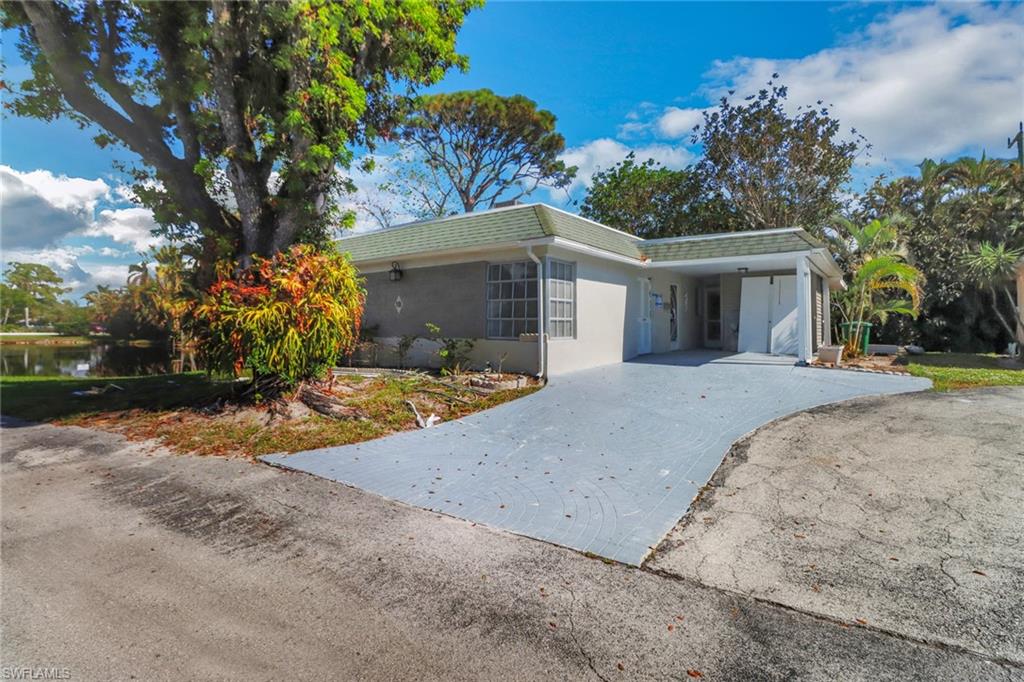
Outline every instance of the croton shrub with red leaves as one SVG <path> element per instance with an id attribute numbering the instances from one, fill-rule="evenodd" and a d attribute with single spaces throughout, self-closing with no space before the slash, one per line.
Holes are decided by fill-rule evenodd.
<path id="1" fill-rule="evenodd" d="M 217 278 L 195 310 L 200 352 L 209 370 L 238 373 L 251 369 L 255 377 L 274 376 L 292 386 L 306 379 L 322 378 L 341 355 L 350 352 L 357 342 L 365 298 L 362 280 L 346 255 L 329 250 L 317 250 L 307 245 L 297 245 L 270 258 L 257 258 L 249 268 L 236 272 L 230 263 L 221 264 Z"/>

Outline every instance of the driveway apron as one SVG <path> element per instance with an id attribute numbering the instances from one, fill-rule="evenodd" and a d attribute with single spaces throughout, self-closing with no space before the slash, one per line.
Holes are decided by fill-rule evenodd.
<path id="1" fill-rule="evenodd" d="M 268 463 L 352 485 L 389 498 L 637 566 L 683 514 L 736 440 L 769 421 L 810 407 L 867 395 L 900 393 L 928 389 L 931 382 L 919 378 L 793 366 L 792 360 L 749 354 L 732 355 L 703 351 L 688 351 L 653 356 L 555 377 L 544 389 L 527 397 L 429 429 L 410 431 L 363 443 L 261 458 Z"/>

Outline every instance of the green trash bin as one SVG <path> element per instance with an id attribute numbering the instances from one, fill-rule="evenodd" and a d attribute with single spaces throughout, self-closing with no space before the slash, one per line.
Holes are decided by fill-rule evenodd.
<path id="1" fill-rule="evenodd" d="M 867 354 L 871 331 L 872 324 L 868 322 L 848 322 L 840 324 L 840 328 L 843 334 L 844 340 L 849 340 L 854 331 L 855 327 L 859 326 L 861 335 L 860 344 L 862 353 Z"/>

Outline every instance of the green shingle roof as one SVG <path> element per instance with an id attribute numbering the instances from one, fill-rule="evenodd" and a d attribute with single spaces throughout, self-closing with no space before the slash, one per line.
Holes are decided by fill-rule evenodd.
<path id="1" fill-rule="evenodd" d="M 559 237 L 621 255 L 639 259 L 641 255 L 638 246 L 640 239 L 543 205 L 524 205 L 498 210 L 467 214 L 416 223 L 348 237 L 338 241 L 339 248 L 350 253 L 354 262 L 381 260 L 424 253 L 476 247 L 550 237 Z"/>
<path id="2" fill-rule="evenodd" d="M 643 254 L 653 261 L 676 261 L 804 251 L 814 248 L 819 248 L 823 245 L 802 230 L 791 231 L 747 232 L 733 234 L 702 237 L 691 237 L 661 240 L 643 241 L 639 246 Z"/>
<path id="3" fill-rule="evenodd" d="M 533 204 L 430 220 L 339 239 L 338 247 L 351 254 L 354 263 L 386 260 L 428 253 L 512 243 L 548 237 L 557 237 L 611 253 L 639 260 L 645 257 L 653 261 L 671 261 L 803 251 L 823 246 L 802 230 L 737 233 L 733 235 L 698 236 L 660 240 L 645 240 L 541 204 Z"/>

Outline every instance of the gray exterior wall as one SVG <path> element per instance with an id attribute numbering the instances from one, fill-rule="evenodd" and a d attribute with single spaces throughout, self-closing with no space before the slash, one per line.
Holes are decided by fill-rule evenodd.
<path id="1" fill-rule="evenodd" d="M 439 326 L 444 336 L 464 338 L 481 338 L 486 336 L 486 262 L 479 262 L 405 269 L 401 281 L 391 282 L 387 271 L 365 274 L 366 301 L 363 325 L 365 329 L 377 328 L 373 335 L 380 337 L 397 337 L 408 334 L 427 335 L 426 323 L 430 322 Z M 396 305 L 396 301 L 400 296 L 402 303 L 400 313 Z"/>

